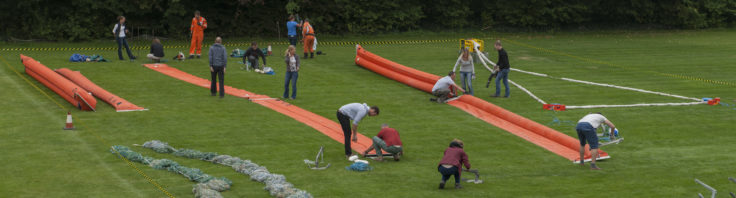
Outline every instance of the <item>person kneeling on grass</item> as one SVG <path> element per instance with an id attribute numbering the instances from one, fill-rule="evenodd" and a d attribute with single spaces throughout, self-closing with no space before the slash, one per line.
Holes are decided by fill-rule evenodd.
<path id="1" fill-rule="evenodd" d="M 152 44 L 150 48 L 150 53 L 146 56 L 152 61 L 158 63 L 159 63 L 164 56 L 165 56 L 164 53 L 163 46 L 158 38 L 154 38 L 152 42 Z"/>
<path id="2" fill-rule="evenodd" d="M 451 175 L 454 175 L 455 181 L 455 188 L 458 189 L 462 188 L 460 181 L 461 170 L 459 169 L 464 165 L 467 169 L 471 169 L 468 158 L 467 154 L 463 150 L 464 145 L 462 141 L 455 138 L 450 144 L 449 148 L 444 151 L 444 155 L 438 166 L 438 170 L 442 176 L 442 180 L 439 186 L 440 189 L 444 189 L 445 184 Z"/>
<path id="3" fill-rule="evenodd" d="M 439 103 L 445 103 L 448 98 L 458 96 L 453 90 L 458 90 L 464 93 L 466 91 L 454 83 L 455 76 L 455 72 L 451 71 L 448 75 L 438 80 L 432 89 L 432 94 L 438 98 L 430 98 L 430 101 L 435 101 Z"/>
<path id="4" fill-rule="evenodd" d="M 375 161 L 383 161 L 382 149 L 393 155 L 395 161 L 399 161 L 400 157 L 403 153 L 402 143 L 400 139 L 399 133 L 394 129 L 389 127 L 388 124 L 383 124 L 381 131 L 377 135 L 372 138 L 373 142 L 373 146 L 363 152 L 364 157 L 371 151 L 375 149 L 377 157 Z"/>

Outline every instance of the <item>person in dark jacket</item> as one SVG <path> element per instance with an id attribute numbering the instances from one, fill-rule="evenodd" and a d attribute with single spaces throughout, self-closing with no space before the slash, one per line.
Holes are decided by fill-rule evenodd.
<path id="1" fill-rule="evenodd" d="M 215 96 L 217 92 L 216 87 L 216 79 L 219 78 L 219 82 L 220 98 L 224 98 L 224 74 L 226 70 L 227 60 L 227 52 L 225 46 L 222 45 L 222 41 L 221 37 L 216 37 L 215 44 L 211 45 L 209 51 L 209 63 L 211 74 L 211 85 L 210 90 L 212 96 Z"/>
<path id="2" fill-rule="evenodd" d="M 494 46 L 498 53 L 498 60 L 497 65 L 499 69 L 495 82 L 496 84 L 496 92 L 492 97 L 500 97 L 500 82 L 502 79 L 505 89 L 505 93 L 504 97 L 507 98 L 510 96 L 510 92 L 508 84 L 508 75 L 510 70 L 510 66 L 508 57 L 507 52 L 503 48 L 500 40 L 497 40 Z"/>
<path id="3" fill-rule="evenodd" d="M 464 145 L 462 141 L 455 138 L 450 144 L 450 146 L 444 151 L 444 155 L 438 166 L 438 170 L 442 176 L 442 180 L 439 186 L 440 189 L 444 189 L 445 184 L 449 177 L 454 175 L 455 181 L 455 188 L 458 189 L 462 188 L 460 181 L 461 172 L 460 168 L 464 165 L 467 170 L 471 168 L 468 158 L 467 154 L 463 150 Z"/>
<path id="4" fill-rule="evenodd" d="M 165 56 L 163 46 L 158 38 L 154 38 L 152 42 L 152 43 L 149 54 L 146 56 L 154 62 L 160 62 L 161 59 Z"/>
<path id="5" fill-rule="evenodd" d="M 263 61 L 263 66 L 266 67 L 266 58 L 262 50 L 258 48 L 258 44 L 256 42 L 252 42 L 252 44 L 250 48 L 248 48 L 244 54 L 243 58 L 243 62 L 246 63 L 246 59 L 248 61 L 253 69 L 259 69 L 258 64 L 258 58 L 261 57 Z"/>
<path id="6" fill-rule="evenodd" d="M 289 98 L 289 85 L 291 81 L 292 86 L 292 90 L 291 99 L 296 99 L 297 89 L 298 72 L 300 68 L 300 57 L 295 54 L 295 45 L 290 45 L 287 49 L 285 57 L 286 68 L 285 81 L 283 97 L 284 99 Z"/>

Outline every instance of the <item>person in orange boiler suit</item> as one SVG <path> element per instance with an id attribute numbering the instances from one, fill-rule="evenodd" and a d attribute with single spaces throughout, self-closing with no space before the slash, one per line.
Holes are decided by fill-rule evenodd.
<path id="1" fill-rule="evenodd" d="M 203 37 L 203 32 L 207 27 L 207 22 L 205 18 L 200 16 L 200 11 L 195 11 L 194 15 L 195 15 L 191 22 L 190 30 L 191 38 L 191 44 L 189 54 L 190 54 L 189 59 L 194 58 L 195 52 L 196 52 L 197 59 L 201 57 L 201 53 Z"/>
<path id="2" fill-rule="evenodd" d="M 304 49 L 304 56 L 305 60 L 307 57 L 308 52 L 310 54 L 309 58 L 313 58 L 314 56 L 314 48 L 313 48 L 315 40 L 315 32 L 309 21 L 309 19 L 305 19 L 302 25 L 301 25 L 303 37 Z"/>

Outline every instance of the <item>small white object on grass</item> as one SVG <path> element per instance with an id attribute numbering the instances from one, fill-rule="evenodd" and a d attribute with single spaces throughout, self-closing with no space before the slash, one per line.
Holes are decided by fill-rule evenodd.
<path id="1" fill-rule="evenodd" d="M 353 155 L 348 158 L 349 161 L 353 161 L 358 160 L 359 157 L 357 155 Z"/>

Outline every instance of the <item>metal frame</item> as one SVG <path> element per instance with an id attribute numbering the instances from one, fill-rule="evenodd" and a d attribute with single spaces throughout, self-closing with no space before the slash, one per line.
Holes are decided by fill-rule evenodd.
<path id="1" fill-rule="evenodd" d="M 710 191 L 711 191 L 711 198 L 715 198 L 716 194 L 717 194 L 717 190 L 710 186 L 697 179 L 694 179 L 695 182 L 698 183 Z M 698 193 L 699 197 L 704 198 L 704 196 L 700 193 Z"/>
<path id="2" fill-rule="evenodd" d="M 310 168 L 314 170 L 323 170 L 328 168 L 332 165 L 329 163 L 323 167 L 319 167 L 320 162 L 324 163 L 324 154 L 323 156 L 324 150 L 324 146 L 321 146 L 315 158 L 315 161 L 311 161 L 307 159 L 304 160 L 304 161 L 308 166 Z M 314 165 L 314 167 L 311 166 Z"/>

